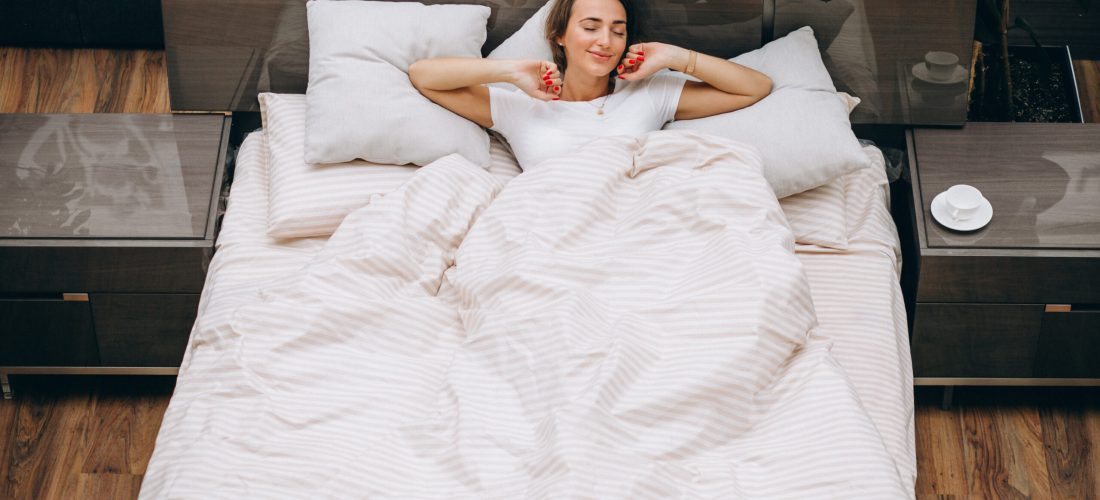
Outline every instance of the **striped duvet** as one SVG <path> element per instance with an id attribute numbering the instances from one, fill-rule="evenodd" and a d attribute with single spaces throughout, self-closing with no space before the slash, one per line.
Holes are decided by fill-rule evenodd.
<path id="1" fill-rule="evenodd" d="M 143 497 L 665 498 L 670 497 L 759 498 L 861 497 L 878 498 L 912 496 L 907 424 L 882 430 L 883 422 L 899 416 L 895 406 L 867 405 L 832 349 L 833 337 L 818 323 L 811 291 L 780 208 L 760 174 L 758 154 L 750 147 L 683 132 L 656 132 L 641 139 L 609 138 L 503 184 L 492 175 L 453 155 L 421 170 L 402 188 L 351 214 L 318 253 L 316 240 L 300 240 L 309 264 L 222 305 L 210 284 L 142 492 Z M 227 274 L 219 290 L 250 286 L 247 273 Z M 222 246 L 271 244 L 228 237 Z M 874 241 L 863 247 L 854 248 L 883 253 Z"/>

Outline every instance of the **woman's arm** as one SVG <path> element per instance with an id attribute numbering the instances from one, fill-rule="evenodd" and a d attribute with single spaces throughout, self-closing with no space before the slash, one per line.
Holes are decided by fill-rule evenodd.
<path id="1" fill-rule="evenodd" d="M 693 69 L 690 74 L 703 82 L 686 82 L 679 100 L 675 119 L 694 119 L 732 111 L 749 106 L 766 97 L 772 91 L 772 80 L 764 74 L 736 63 L 696 52 L 694 68 L 689 68 L 692 51 L 671 45 L 659 43 L 633 44 L 628 50 L 620 70 L 623 79 L 632 80 L 645 78 L 662 69 L 667 68 L 686 73 L 688 69 Z"/>
<path id="2" fill-rule="evenodd" d="M 436 103 L 486 128 L 493 126 L 491 115 L 488 89 L 483 84 L 501 82 L 511 83 L 533 97 L 544 100 L 555 99 L 560 92 L 561 77 L 554 63 L 534 60 L 501 60 L 466 58 L 437 58 L 417 61 L 410 66 L 408 74 L 411 82 L 424 96 Z"/>

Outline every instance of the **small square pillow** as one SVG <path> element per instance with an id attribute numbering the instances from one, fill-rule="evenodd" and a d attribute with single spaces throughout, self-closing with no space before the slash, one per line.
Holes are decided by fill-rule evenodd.
<path id="1" fill-rule="evenodd" d="M 846 250 L 849 245 L 849 234 L 847 208 L 847 191 L 845 187 L 849 177 L 856 174 L 850 174 L 818 187 L 790 196 L 778 200 L 798 243 L 842 250 Z M 837 92 L 838 97 L 844 102 L 849 113 L 860 103 L 860 99 L 843 92 Z M 862 150 L 870 158 L 867 147 Z"/>
<path id="2" fill-rule="evenodd" d="M 486 22 L 490 14 L 489 7 L 472 5 L 426 5 L 410 2 L 340 1 L 314 0 L 306 4 L 310 47 L 304 162 L 309 164 L 346 162 L 358 158 L 380 163 L 425 165 L 441 157 L 457 152 L 473 163 L 486 167 L 489 163 L 489 137 L 480 126 L 430 101 L 413 87 L 407 76 L 408 67 L 417 60 L 436 57 L 480 57 L 480 50 L 486 38 Z"/>
<path id="3" fill-rule="evenodd" d="M 752 143 L 760 150 L 764 163 L 764 174 L 778 197 L 782 198 L 820 186 L 866 165 L 868 161 L 851 129 L 846 102 L 838 98 L 830 77 L 821 60 L 820 53 L 811 28 L 803 27 L 754 51 L 735 57 L 733 61 L 767 74 L 773 81 L 773 93 L 754 105 L 732 112 L 694 120 L 679 120 L 666 125 L 666 129 L 688 129 Z"/>
<path id="4" fill-rule="evenodd" d="M 305 95 L 262 93 L 258 96 L 261 109 L 262 125 L 267 141 L 269 176 L 267 235 L 277 238 L 294 238 L 331 235 L 349 212 L 367 204 L 372 196 L 386 194 L 395 190 L 414 175 L 418 167 L 411 165 L 382 165 L 359 160 L 327 165 L 310 165 L 303 161 L 307 99 Z"/>

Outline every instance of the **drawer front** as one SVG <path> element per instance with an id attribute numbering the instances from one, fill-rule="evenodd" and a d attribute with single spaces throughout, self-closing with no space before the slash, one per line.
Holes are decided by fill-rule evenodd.
<path id="1" fill-rule="evenodd" d="M 934 254 L 921 256 L 916 302 L 929 303 L 1041 304 L 1054 303 L 1100 304 L 1100 258 L 1034 256 L 1022 257 L 967 256 L 957 255 L 947 256 Z"/>
<path id="2" fill-rule="evenodd" d="M 96 366 L 99 361 L 89 301 L 67 301 L 59 299 L 0 299 L 0 366 Z"/>
<path id="3" fill-rule="evenodd" d="M 200 293 L 205 280 L 205 274 L 212 252 L 209 246 L 178 247 L 76 246 L 53 247 L 48 246 L 0 246 L 0 274 L 4 279 L 0 286 L 0 292 L 19 293 L 47 293 L 62 290 L 76 290 L 92 292 Z"/>
<path id="4" fill-rule="evenodd" d="M 911 346 L 915 377 L 974 377 L 979 378 L 1032 377 L 1036 349 L 1044 314 L 1044 305 L 1030 305 L 917 303 Z"/>
<path id="5" fill-rule="evenodd" d="M 196 294 L 93 294 L 91 300 L 102 366 L 165 367 L 179 367 L 196 315 L 200 296 Z"/>
<path id="6" fill-rule="evenodd" d="M 1086 310 L 1088 311 L 1047 312 L 1043 317 L 1036 364 L 1036 375 L 1040 377 L 1079 378 L 1100 378 L 1100 310 Z"/>

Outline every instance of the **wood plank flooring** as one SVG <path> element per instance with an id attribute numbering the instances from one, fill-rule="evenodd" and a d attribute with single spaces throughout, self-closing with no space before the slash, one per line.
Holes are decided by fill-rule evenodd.
<path id="1" fill-rule="evenodd" d="M 1100 389 L 958 388 L 953 409 L 941 410 L 939 389 L 921 387 L 916 390 L 916 420 L 919 498 L 1050 498 L 1081 499 L 1100 498 Z M 18 395 L 13 401 L 0 401 L 0 499 L 135 499 L 174 383 L 171 377 L 12 376 Z M 0 112 L 169 112 L 164 52 L 85 49 L 76 50 L 0 48 Z M 1100 122 L 1100 61 L 1074 61 L 1087 122 Z"/>

